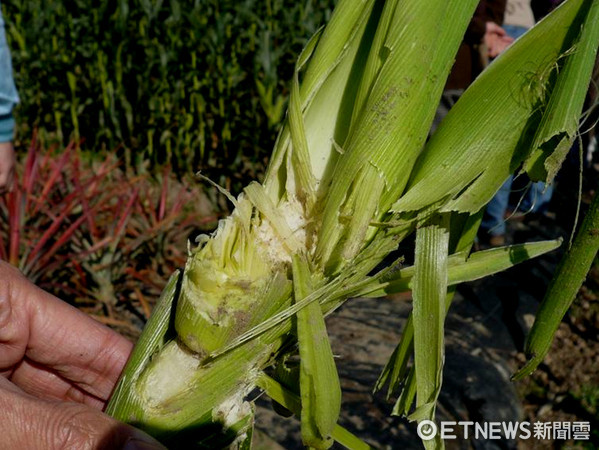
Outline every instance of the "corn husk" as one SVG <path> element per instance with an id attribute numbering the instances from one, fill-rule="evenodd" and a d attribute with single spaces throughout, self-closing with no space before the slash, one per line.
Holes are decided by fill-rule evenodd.
<path id="1" fill-rule="evenodd" d="M 570 0 L 502 55 L 466 93 L 427 144 L 427 135 L 449 70 L 477 0 L 406 0 L 400 1 L 340 0 L 329 24 L 312 38 L 300 56 L 293 76 L 287 118 L 278 138 L 263 185 L 253 182 L 233 201 L 234 211 L 211 236 L 203 236 L 191 251 L 184 272 L 175 275 L 143 333 L 107 410 L 111 415 L 145 429 L 170 446 L 214 448 L 227 445 L 244 448 L 250 445 L 253 411 L 247 397 L 258 384 L 286 408 L 300 415 L 303 443 L 314 448 L 328 448 L 336 439 L 348 446 L 364 447 L 355 437 L 336 425 L 340 407 L 339 381 L 323 318 L 355 294 L 377 296 L 412 287 L 414 294 L 414 316 L 404 340 L 389 361 L 384 381 L 395 387 L 407 376 L 407 409 L 416 395 L 415 420 L 432 419 L 442 379 L 443 326 L 450 284 L 479 277 L 557 247 L 556 241 L 470 256 L 474 220 L 467 219 L 480 211 L 508 175 L 521 167 L 537 167 L 539 143 L 545 157 L 556 149 L 547 147 L 556 133 L 560 136 L 559 149 L 573 132 L 563 132 L 556 120 L 545 126 L 544 117 L 560 107 L 564 91 L 579 99 L 585 93 L 579 88 L 569 92 L 570 84 L 588 80 L 586 65 L 594 57 L 592 45 L 579 45 L 587 29 L 595 29 L 592 1 Z M 416 230 L 417 253 L 415 267 L 397 271 L 393 266 L 380 270 L 379 265 L 401 240 Z M 299 376 L 281 392 L 282 379 L 264 377 L 267 367 L 283 374 L 289 355 L 299 355 Z M 540 78 L 540 87 L 530 90 L 526 72 L 551 74 Z M 568 128 L 578 112 L 575 101 L 568 110 Z M 412 351 L 417 365 L 414 371 L 405 370 Z"/>

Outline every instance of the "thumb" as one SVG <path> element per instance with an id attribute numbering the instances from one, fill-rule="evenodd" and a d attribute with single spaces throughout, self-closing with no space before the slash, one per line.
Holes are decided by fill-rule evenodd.
<path id="1" fill-rule="evenodd" d="M 68 448 L 90 450 L 94 449 L 153 450 L 161 450 L 166 449 L 160 443 L 141 431 L 118 421 L 88 406 L 76 403 L 40 400 L 22 391 L 7 380 L 0 376 L 0 442 L 0 450 L 22 448 L 33 450 L 56 450 Z"/>
<path id="2" fill-rule="evenodd" d="M 0 194 L 3 194 L 9 190 L 9 175 L 7 172 L 3 172 L 2 167 L 0 167 Z"/>

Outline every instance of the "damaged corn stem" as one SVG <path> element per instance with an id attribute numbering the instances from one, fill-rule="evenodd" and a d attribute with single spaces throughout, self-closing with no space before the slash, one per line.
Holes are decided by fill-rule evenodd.
<path id="1" fill-rule="evenodd" d="M 300 415 L 302 440 L 312 448 L 327 448 L 337 439 L 355 448 L 365 447 L 336 425 L 340 406 L 340 386 L 324 318 L 352 295 L 378 296 L 415 287 L 414 346 L 391 357 L 387 372 L 391 387 L 401 384 L 404 362 L 414 353 L 419 365 L 409 386 L 418 401 L 417 420 L 432 419 L 442 378 L 444 301 L 447 285 L 492 273 L 556 247 L 555 241 L 469 256 L 469 244 L 456 249 L 450 243 L 457 240 L 472 241 L 476 228 L 467 218 L 479 211 L 518 166 L 535 168 L 534 174 L 552 176 L 559 153 L 552 160 L 552 134 L 561 134 L 560 123 L 570 124 L 583 91 L 577 87 L 569 97 L 571 78 L 578 83 L 589 78 L 580 62 L 593 58 L 592 45 L 580 46 L 587 54 L 562 52 L 575 47 L 583 34 L 597 26 L 595 1 L 569 0 L 499 58 L 464 95 L 428 143 L 427 136 L 445 81 L 478 0 L 340 0 L 327 27 L 317 32 L 300 55 L 291 83 L 288 115 L 276 143 L 263 185 L 251 182 L 236 198 L 217 186 L 235 206 L 230 216 L 220 221 L 214 234 L 200 237 L 190 252 L 184 271 L 173 276 L 146 327 L 106 410 L 113 416 L 146 430 L 171 448 L 250 448 L 254 411 L 247 395 L 271 373 L 273 382 L 283 389 L 298 402 L 292 409 Z M 380 263 L 417 227 L 419 252 L 414 269 L 379 269 Z M 516 95 L 528 86 L 524 72 L 532 67 L 547 67 L 550 60 L 553 73 L 524 102 Z M 571 101 L 561 119 L 546 125 L 545 112 L 555 119 L 562 98 Z"/>

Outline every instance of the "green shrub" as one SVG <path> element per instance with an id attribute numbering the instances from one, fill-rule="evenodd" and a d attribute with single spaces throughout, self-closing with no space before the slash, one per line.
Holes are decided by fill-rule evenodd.
<path id="1" fill-rule="evenodd" d="M 248 175 L 255 176 L 272 144 L 284 111 L 288 91 L 286 85 L 292 74 L 294 61 L 309 36 L 328 19 L 334 0 L 307 0 L 303 2 L 268 0 L 221 1 L 213 0 L 172 0 L 104 1 L 78 0 L 49 2 L 6 0 L 3 4 L 8 36 L 12 50 L 17 82 L 22 101 L 16 112 L 20 126 L 19 135 L 28 139 L 31 127 L 37 127 L 42 141 L 57 140 L 64 144 L 71 139 L 85 138 L 85 147 L 95 150 L 119 148 L 129 164 L 142 168 L 148 160 L 152 165 L 170 162 L 178 172 L 213 169 L 212 177 L 222 182 Z"/>

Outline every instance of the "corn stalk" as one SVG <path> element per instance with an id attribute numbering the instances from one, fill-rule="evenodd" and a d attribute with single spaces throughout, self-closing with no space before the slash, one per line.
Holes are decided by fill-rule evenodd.
<path id="1" fill-rule="evenodd" d="M 257 385 L 300 418 L 304 445 L 326 449 L 336 440 L 353 449 L 366 446 L 336 424 L 340 409 L 340 387 L 324 319 L 347 299 L 359 295 L 376 297 L 412 288 L 415 314 L 378 387 L 389 381 L 391 394 L 399 384 L 408 388 L 402 395 L 408 410 L 416 396 L 415 420 L 433 419 L 442 378 L 444 320 L 454 284 L 484 276 L 556 248 L 558 241 L 529 244 L 468 255 L 480 212 L 511 172 L 560 162 L 560 149 L 575 137 L 570 125 L 580 114 L 585 88 L 575 83 L 587 84 L 599 39 L 598 1 L 569 0 L 510 48 L 468 90 L 427 143 L 427 133 L 456 52 L 478 1 L 474 0 L 340 0 L 329 24 L 313 37 L 299 57 L 292 83 L 287 118 L 277 141 L 263 185 L 253 182 L 236 199 L 227 194 L 235 208 L 211 236 L 202 236 L 191 251 L 184 272 L 174 274 L 135 349 L 106 412 L 146 430 L 170 446 L 187 448 L 250 447 L 254 408 L 246 397 Z M 415 267 L 378 269 L 379 264 L 404 238 L 416 231 Z M 562 98 L 569 100 L 568 127 L 553 120 L 556 111 L 563 112 Z M 301 358 L 297 371 L 288 358 L 296 353 Z M 413 352 L 416 366 L 411 374 L 406 368 Z M 428 441 L 427 448 L 443 443 Z"/>

